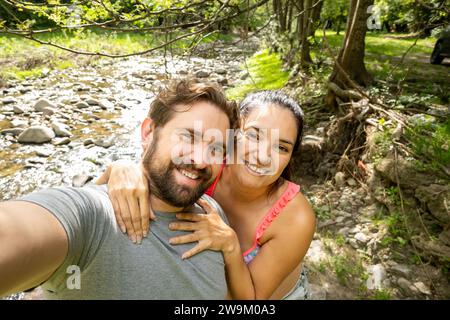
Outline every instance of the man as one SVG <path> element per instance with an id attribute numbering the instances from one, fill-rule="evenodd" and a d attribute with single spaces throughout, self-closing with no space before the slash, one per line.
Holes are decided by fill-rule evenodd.
<path id="1" fill-rule="evenodd" d="M 0 296 L 42 285 L 46 297 L 52 299 L 224 299 L 227 291 L 222 253 L 207 251 L 187 260 L 181 260 L 181 254 L 192 246 L 171 246 L 168 239 L 178 234 L 168 230 L 168 224 L 176 219 L 175 213 L 189 208 L 197 213 L 200 208 L 192 206 L 219 173 L 221 163 L 208 161 L 209 153 L 203 150 L 219 150 L 224 147 L 224 141 L 217 137 L 206 140 L 202 138 L 205 131 L 212 129 L 219 130 L 224 138 L 228 128 L 236 126 L 237 111 L 234 105 L 228 103 L 222 92 L 215 87 L 192 81 L 179 81 L 160 93 L 152 103 L 148 118 L 144 120 L 141 130 L 144 150 L 142 162 L 143 173 L 149 177 L 151 196 L 141 201 L 149 201 L 156 215 L 149 234 L 140 245 L 133 244 L 120 230 L 114 217 L 113 206 L 107 194 L 106 186 L 90 186 L 82 188 L 57 188 L 39 191 L 17 200 L 0 203 Z M 218 207 L 214 200 L 204 195 L 206 201 Z M 203 126 L 193 125 L 200 122 Z"/>

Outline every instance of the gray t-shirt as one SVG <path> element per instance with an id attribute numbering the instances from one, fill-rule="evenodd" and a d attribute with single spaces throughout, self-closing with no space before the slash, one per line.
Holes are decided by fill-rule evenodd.
<path id="1" fill-rule="evenodd" d="M 223 257 L 220 252 L 206 250 L 188 259 L 182 260 L 180 255 L 197 244 L 169 245 L 169 238 L 190 232 L 172 231 L 168 229 L 168 223 L 177 220 L 174 213 L 154 212 L 158 220 L 151 222 L 149 236 L 144 238 L 141 245 L 133 244 L 120 230 L 116 222 L 112 205 L 109 199 L 106 186 L 89 186 L 81 188 L 62 187 L 44 190 L 25 196 L 20 199 L 38 204 L 52 213 L 62 224 L 67 234 L 69 247 L 67 256 L 64 262 L 48 280 L 41 285 L 48 299 L 225 299 L 227 291 Z M 211 198 L 205 195 L 202 197 L 216 207 L 225 221 L 227 221 L 219 205 Z M 198 213 L 204 212 L 196 205 L 194 211 Z M 80 277 L 76 278 L 79 269 Z"/>

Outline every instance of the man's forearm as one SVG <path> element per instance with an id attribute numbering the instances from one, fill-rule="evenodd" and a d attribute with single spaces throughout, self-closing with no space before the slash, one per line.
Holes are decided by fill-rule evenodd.
<path id="1" fill-rule="evenodd" d="M 57 219 L 49 212 L 43 208 L 32 203 L 19 201 L 13 201 L 0 203 L 0 297 L 36 286 L 47 280 L 50 276 L 62 263 L 67 253 L 68 243 L 64 229 Z"/>

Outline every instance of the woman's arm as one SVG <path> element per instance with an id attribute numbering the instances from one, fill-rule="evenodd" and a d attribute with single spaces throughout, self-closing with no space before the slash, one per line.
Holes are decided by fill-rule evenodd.
<path id="1" fill-rule="evenodd" d="M 232 299 L 269 299 L 283 281 L 301 262 L 311 243 L 315 229 L 315 218 L 313 210 L 304 196 L 300 194 L 291 200 L 281 214 L 272 224 L 271 237 L 261 247 L 257 255 L 249 265 L 245 264 L 236 234 L 229 226 L 225 224 L 215 210 L 207 204 L 200 203 L 208 214 L 204 215 L 186 214 L 177 214 L 179 218 L 191 222 L 179 222 L 172 225 L 170 229 L 194 231 L 192 234 L 177 237 L 172 239 L 171 243 L 178 244 L 198 241 L 198 245 L 182 255 L 185 259 L 206 249 L 222 251 L 225 262 L 227 282 Z"/>
<path id="2" fill-rule="evenodd" d="M 118 225 L 123 233 L 127 233 L 130 239 L 136 243 L 140 243 L 143 237 L 146 237 L 149 231 L 149 220 L 154 218 L 154 214 L 149 203 L 149 193 L 148 182 L 142 170 L 141 166 L 130 161 L 119 160 L 112 163 L 96 182 L 96 184 L 104 184 L 108 183 L 108 194 L 111 200 Z"/>

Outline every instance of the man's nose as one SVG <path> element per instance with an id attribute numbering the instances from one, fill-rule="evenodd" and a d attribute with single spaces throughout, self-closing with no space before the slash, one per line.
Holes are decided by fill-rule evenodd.
<path id="1" fill-rule="evenodd" d="M 203 144 L 196 144 L 193 151 L 191 154 L 191 159 L 193 163 L 197 169 L 202 169 L 206 168 L 208 164 L 207 153 L 205 152 L 206 148 Z"/>

